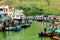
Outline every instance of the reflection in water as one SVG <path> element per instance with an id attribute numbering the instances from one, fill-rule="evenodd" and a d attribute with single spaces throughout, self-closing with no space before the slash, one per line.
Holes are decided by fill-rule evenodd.
<path id="1" fill-rule="evenodd" d="M 5 40 L 20 40 L 21 37 L 19 36 L 23 36 L 22 37 L 24 36 L 20 35 L 21 32 L 19 31 L 15 32 L 17 31 L 11 32 L 13 31 L 4 31 L 6 32 L 2 32 L 2 40 L 4 39 Z M 40 37 L 40 39 L 38 40 L 53 40 L 53 38 L 47 37 Z M 22 38 L 22 40 L 23 40 L 23 39 Z"/>
<path id="2" fill-rule="evenodd" d="M 6 31 L 2 32 L 2 35 L 3 39 L 6 39 L 6 32 L 4 32 Z"/>
<path id="3" fill-rule="evenodd" d="M 43 40 L 43 37 L 41 37 L 41 40 Z"/>
<path id="4" fill-rule="evenodd" d="M 42 40 L 54 40 L 52 38 L 46 37 L 39 37 L 38 39 L 38 35 L 37 37 L 39 30 L 40 32 L 44 30 L 42 29 L 43 27 L 42 28 L 43 24 L 42 26 L 43 23 L 33 21 L 33 22 L 31 26 L 32 27 L 26 28 L 28 29 L 23 29 L 19 31 L 15 32 L 17 31 L 10 31 L 0 32 L 0 40 L 39 40 L 37 39 Z M 47 25 L 51 24 L 50 23 L 48 24 L 47 22 Z M 41 25 L 41 26 L 40 27 L 40 25 Z M 47 26 L 47 27 L 48 27 L 49 26 Z M 45 24 L 45 25 L 46 25 L 46 24 Z"/>
<path id="5" fill-rule="evenodd" d="M 50 39 L 53 40 L 52 36 Z"/>
<path id="6" fill-rule="evenodd" d="M 17 37 L 17 34 L 19 34 L 20 33 L 20 31 L 18 31 L 16 32 L 16 31 L 5 31 L 0 33 L 0 35 L 1 37 L 0 38 L 1 40 L 14 40 Z M 19 35 L 18 35 L 19 36 Z"/>
<path id="7" fill-rule="evenodd" d="M 46 40 L 46 37 L 41 37 L 41 40 Z"/>
<path id="8" fill-rule="evenodd" d="M 38 37 L 42 39 L 39 40 L 53 40 L 53 37 L 45 37 L 42 36 Z"/>

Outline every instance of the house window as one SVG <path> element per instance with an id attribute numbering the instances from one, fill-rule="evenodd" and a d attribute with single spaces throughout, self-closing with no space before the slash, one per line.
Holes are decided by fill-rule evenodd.
<path id="1" fill-rule="evenodd" d="M 16 17 L 19 17 L 19 15 L 16 15 Z"/>
<path id="2" fill-rule="evenodd" d="M 15 15 L 12 16 L 15 17 Z"/>
<path id="3" fill-rule="evenodd" d="M 0 14 L 0 18 L 1 20 L 1 16 Z"/>
<path id="4" fill-rule="evenodd" d="M 0 9 L 0 11 L 3 11 L 3 9 Z"/>

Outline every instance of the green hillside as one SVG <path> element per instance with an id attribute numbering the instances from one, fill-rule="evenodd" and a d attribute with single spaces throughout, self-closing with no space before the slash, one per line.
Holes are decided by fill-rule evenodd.
<path id="1" fill-rule="evenodd" d="M 35 15 L 39 15 L 43 13 L 46 14 L 52 14 L 59 15 L 60 13 L 60 0 L 0 0 L 0 3 L 5 3 L 4 2 L 7 4 L 17 9 L 23 9 L 24 10 L 26 15 L 32 15 L 30 14 Z M 43 9 L 42 11 L 40 10 Z M 0 5 L 1 5 L 2 4 L 0 4 Z"/>

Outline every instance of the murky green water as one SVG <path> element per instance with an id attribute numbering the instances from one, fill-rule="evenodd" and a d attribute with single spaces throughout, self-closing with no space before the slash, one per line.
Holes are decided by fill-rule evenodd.
<path id="1" fill-rule="evenodd" d="M 43 26 L 44 28 L 43 24 L 43 23 L 34 21 L 32 21 L 31 27 L 24 29 L 21 30 L 16 32 L 14 31 L 12 31 L 0 32 L 0 40 L 53 40 L 51 38 L 47 37 L 48 38 L 44 37 L 39 37 L 38 32 L 44 31 L 43 30 Z M 47 27 L 45 28 L 49 28 L 49 24 L 51 23 L 47 23 L 47 26 L 45 22 L 44 25 Z"/>

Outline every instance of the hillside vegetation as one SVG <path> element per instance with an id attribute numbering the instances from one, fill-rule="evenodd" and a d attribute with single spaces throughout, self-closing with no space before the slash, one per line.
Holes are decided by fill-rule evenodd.
<path id="1" fill-rule="evenodd" d="M 34 15 L 47 14 L 51 15 L 52 14 L 56 15 L 60 15 L 60 0 L 0 0 L 0 5 L 3 3 L 5 3 L 15 8 L 16 9 L 23 9 L 25 14 L 28 15 Z"/>

